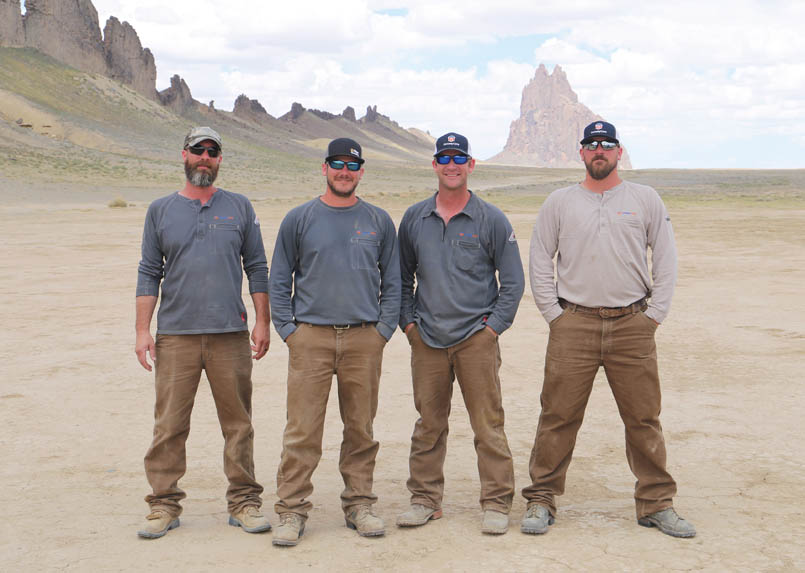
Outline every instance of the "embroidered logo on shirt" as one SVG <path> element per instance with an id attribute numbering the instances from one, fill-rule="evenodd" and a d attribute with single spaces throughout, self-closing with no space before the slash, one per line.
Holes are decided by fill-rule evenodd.
<path id="1" fill-rule="evenodd" d="M 637 216 L 637 212 L 631 211 L 618 211 L 617 213 L 618 215 L 633 216 Z"/>
<path id="2" fill-rule="evenodd" d="M 254 224 L 258 226 L 260 225 L 259 219 L 258 219 L 257 215 L 255 215 Z"/>
<path id="3" fill-rule="evenodd" d="M 212 218 L 215 220 L 227 220 L 231 221 L 235 219 L 234 218 L 233 216 L 217 216 L 217 215 Z"/>
<path id="4" fill-rule="evenodd" d="M 512 231 L 508 239 L 508 242 L 514 243 L 517 240 L 514 231 Z"/>

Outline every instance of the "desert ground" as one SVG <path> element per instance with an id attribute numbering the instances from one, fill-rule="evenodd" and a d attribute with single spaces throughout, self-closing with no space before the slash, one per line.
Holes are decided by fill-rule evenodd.
<path id="1" fill-rule="evenodd" d="M 300 546 L 282 550 L 271 545 L 271 533 L 250 535 L 227 525 L 221 437 L 209 386 L 201 379 L 188 445 L 188 471 L 181 484 L 187 493 L 180 527 L 159 540 L 140 540 L 135 533 L 147 512 L 142 459 L 152 436 L 153 377 L 134 358 L 134 290 L 142 225 L 148 201 L 180 188 L 179 161 L 175 174 L 140 186 L 103 173 L 87 180 L 60 179 L 51 164 L 46 177 L 26 178 L 9 164 L 0 181 L 3 194 L 0 293 L 5 300 L 0 389 L 2 507 L 5 516 L 0 525 L 0 571 L 215 571 L 219 570 L 440 571 L 647 571 L 805 571 L 805 447 L 801 419 L 805 398 L 805 304 L 805 176 L 804 172 L 709 171 L 645 171 L 623 176 L 654 185 L 662 192 L 674 223 L 679 253 L 679 279 L 671 313 L 657 334 L 664 399 L 662 420 L 669 453 L 668 466 L 680 486 L 675 508 L 699 528 L 694 539 L 675 539 L 636 524 L 632 495 L 634 481 L 625 459 L 622 426 L 603 373 L 599 374 L 580 435 L 556 523 L 545 536 L 526 536 L 518 531 L 525 504 L 518 491 L 529 483 L 527 464 L 537 424 L 547 330 L 527 287 L 514 326 L 500 337 L 506 429 L 515 462 L 517 486 L 509 533 L 497 538 L 480 534 L 479 483 L 469 424 L 459 391 L 455 391 L 446 468 L 444 518 L 417 529 L 397 530 L 393 519 L 408 505 L 406 482 L 409 439 L 415 421 L 406 338 L 397 332 L 386 348 L 375 434 L 381 445 L 375 476 L 378 513 L 387 521 L 386 537 L 365 540 L 344 527 L 339 500 L 342 483 L 337 467 L 341 430 L 335 392 L 331 393 L 321 463 L 314 476 L 313 510 Z M 272 508 L 285 414 L 286 347 L 274 332 L 269 355 L 255 364 L 253 401 L 257 477 L 265 487 L 264 508 L 276 525 Z M 514 224 L 525 264 L 533 220 L 547 192 L 581 176 L 580 172 L 479 167 L 471 180 L 480 195 L 503 207 Z M 293 206 L 321 192 L 317 164 L 293 185 L 234 176 L 223 164 L 221 185 L 250 196 L 259 215 L 269 258 L 281 217 Z M 406 206 L 426 195 L 433 184 L 429 171 L 390 166 L 384 173 L 368 171 L 358 193 L 400 219 Z M 118 197 L 125 208 L 107 206 Z"/>

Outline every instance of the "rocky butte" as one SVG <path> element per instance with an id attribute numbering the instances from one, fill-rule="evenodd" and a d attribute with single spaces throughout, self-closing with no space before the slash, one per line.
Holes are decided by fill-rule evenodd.
<path id="1" fill-rule="evenodd" d="M 521 100 L 520 117 L 511 122 L 509 137 L 503 151 L 489 159 L 490 162 L 532 166 L 565 168 L 583 166 L 578 152 L 584 127 L 593 121 L 603 118 L 578 101 L 578 96 L 572 89 L 563 70 L 557 64 L 550 76 L 544 65 L 540 64 L 533 79 L 524 87 Z M 626 169 L 632 168 L 625 148 L 619 167 Z"/>

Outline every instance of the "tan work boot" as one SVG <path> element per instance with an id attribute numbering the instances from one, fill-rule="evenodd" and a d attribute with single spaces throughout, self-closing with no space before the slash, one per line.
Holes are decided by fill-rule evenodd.
<path id="1" fill-rule="evenodd" d="M 271 525 L 267 517 L 263 515 L 259 508 L 253 505 L 244 506 L 240 511 L 230 515 L 228 523 L 229 525 L 241 527 L 245 532 L 252 533 L 258 533 L 271 530 Z"/>
<path id="2" fill-rule="evenodd" d="M 164 536 L 168 531 L 179 527 L 180 523 L 178 517 L 174 517 L 165 511 L 161 510 L 153 510 L 146 518 L 145 526 L 137 532 L 138 537 L 149 539 L 155 539 Z"/>
<path id="3" fill-rule="evenodd" d="M 278 546 L 296 546 L 304 532 L 306 518 L 296 513 L 287 512 L 280 514 L 280 524 L 275 528 L 272 541 L 272 544 Z"/>
<path id="4" fill-rule="evenodd" d="M 647 515 L 638 519 L 638 524 L 645 527 L 657 527 L 661 532 L 671 536 L 682 538 L 693 538 L 696 534 L 695 526 L 679 516 L 672 507 L 666 509 Z"/>
<path id="5" fill-rule="evenodd" d="M 547 532 L 550 525 L 554 523 L 554 518 L 546 507 L 538 504 L 529 505 L 521 523 L 521 532 L 528 534 L 543 534 Z"/>
<path id="6" fill-rule="evenodd" d="M 410 509 L 399 515 L 396 522 L 397 526 L 402 527 L 414 527 L 424 525 L 430 520 L 440 519 L 443 514 L 441 509 L 436 509 L 425 506 L 421 504 L 411 504 Z"/>
<path id="7" fill-rule="evenodd" d="M 484 510 L 483 515 L 481 532 L 486 534 L 499 535 L 504 534 L 507 532 L 509 525 L 509 518 L 508 514 L 493 510 Z"/>
<path id="8" fill-rule="evenodd" d="M 383 520 L 374 514 L 371 505 L 358 505 L 349 508 L 349 510 L 345 515 L 346 526 L 351 529 L 355 530 L 360 536 L 369 537 L 383 536 L 385 532 Z"/>

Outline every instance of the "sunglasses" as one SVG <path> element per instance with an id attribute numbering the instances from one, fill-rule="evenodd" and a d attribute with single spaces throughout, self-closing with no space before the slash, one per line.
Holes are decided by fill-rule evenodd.
<path id="1" fill-rule="evenodd" d="M 593 141 L 583 144 L 582 147 L 587 150 L 595 151 L 599 146 L 606 151 L 614 149 L 620 145 L 616 142 L 608 141 Z"/>
<path id="2" fill-rule="evenodd" d="M 340 160 L 329 160 L 327 162 L 330 167 L 335 170 L 341 170 L 345 167 L 350 171 L 357 171 L 361 168 L 361 164 L 358 162 L 347 162 Z"/>
<path id="3" fill-rule="evenodd" d="M 197 145 L 187 147 L 187 150 L 194 155 L 198 156 L 202 156 L 206 150 L 210 158 L 217 158 L 220 152 L 220 149 L 216 147 L 212 147 Z"/>
<path id="4" fill-rule="evenodd" d="M 435 158 L 436 162 L 441 165 L 446 165 L 450 163 L 451 159 L 457 165 L 464 165 L 469 161 L 470 157 L 466 155 L 437 155 Z"/>

